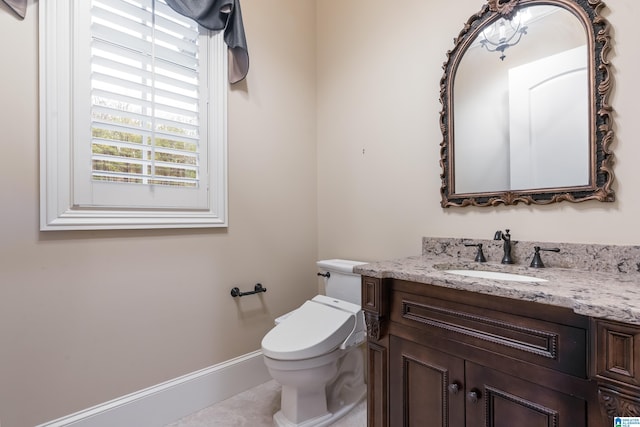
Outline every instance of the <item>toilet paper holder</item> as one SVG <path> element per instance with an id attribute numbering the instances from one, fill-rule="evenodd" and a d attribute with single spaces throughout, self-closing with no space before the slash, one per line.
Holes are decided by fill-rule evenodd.
<path id="1" fill-rule="evenodd" d="M 239 297 L 265 292 L 268 290 L 262 286 L 263 285 L 259 283 L 254 286 L 254 290 L 253 291 L 241 292 L 239 288 L 237 287 L 232 288 L 230 293 L 232 297 Z"/>

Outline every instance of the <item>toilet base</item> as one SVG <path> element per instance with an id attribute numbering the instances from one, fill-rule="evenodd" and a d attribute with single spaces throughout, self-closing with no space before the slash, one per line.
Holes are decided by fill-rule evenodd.
<path id="1" fill-rule="evenodd" d="M 295 386 L 283 384 L 281 403 L 281 409 L 273 417 L 274 425 L 278 427 L 319 427 L 328 426 L 332 424 L 351 410 L 365 398 L 367 389 L 364 379 L 364 363 L 363 350 L 362 346 L 349 350 L 335 362 L 325 366 L 322 370 L 326 374 L 332 371 L 334 372 L 333 378 L 325 385 L 324 380 L 311 387 L 303 387 L 301 385 L 310 386 L 309 379 L 312 378 L 318 380 L 323 377 L 316 375 L 304 376 L 312 372 L 304 371 L 300 372 L 295 376 L 299 381 Z"/>
<path id="2" fill-rule="evenodd" d="M 296 424 L 285 417 L 281 410 L 275 413 L 273 417 L 274 425 L 278 427 L 325 427 L 331 425 L 350 411 L 366 397 L 366 385 L 362 384 L 361 390 L 354 390 L 350 393 L 353 398 L 353 400 L 349 402 L 335 402 L 329 405 L 329 413 L 312 419 L 308 419 L 300 423 Z"/>

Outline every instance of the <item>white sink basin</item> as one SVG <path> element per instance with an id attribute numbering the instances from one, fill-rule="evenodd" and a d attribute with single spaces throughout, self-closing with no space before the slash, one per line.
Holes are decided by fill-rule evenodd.
<path id="1" fill-rule="evenodd" d="M 523 275 L 501 272 L 490 271 L 480 270 L 445 270 L 446 273 L 454 274 L 463 276 L 480 278 L 498 280 L 508 281 L 529 282 L 545 282 L 548 280 L 530 276 Z"/>

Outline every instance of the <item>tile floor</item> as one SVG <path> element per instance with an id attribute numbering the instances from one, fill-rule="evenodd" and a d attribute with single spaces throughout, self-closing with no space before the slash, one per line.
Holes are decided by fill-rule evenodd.
<path id="1" fill-rule="evenodd" d="M 219 403 L 203 409 L 164 427 L 252 427 L 273 426 L 272 415 L 280 408 L 280 385 L 272 380 L 268 382 L 248 390 Z M 332 425 L 332 427 L 366 427 L 366 401 L 363 401 L 349 413 Z"/>

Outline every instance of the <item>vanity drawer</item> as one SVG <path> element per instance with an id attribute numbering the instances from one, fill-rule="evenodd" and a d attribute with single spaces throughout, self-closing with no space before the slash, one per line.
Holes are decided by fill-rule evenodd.
<path id="1" fill-rule="evenodd" d="M 413 332 L 437 346 L 440 340 L 459 343 L 477 353 L 477 349 L 485 350 L 492 353 L 532 363 L 583 378 L 587 377 L 587 330 L 584 328 L 541 320 L 542 316 L 535 318 L 523 316 L 513 312 L 514 307 L 505 306 L 504 310 L 462 303 L 457 301 L 397 291 L 392 294 L 391 321 L 399 327 L 405 326 L 412 328 Z M 491 298 L 483 295 L 484 299 Z"/>
<path id="2" fill-rule="evenodd" d="M 640 387 L 640 326 L 625 324 L 603 320 L 595 320 L 595 374 L 599 377 L 619 381 L 633 386 Z"/>

